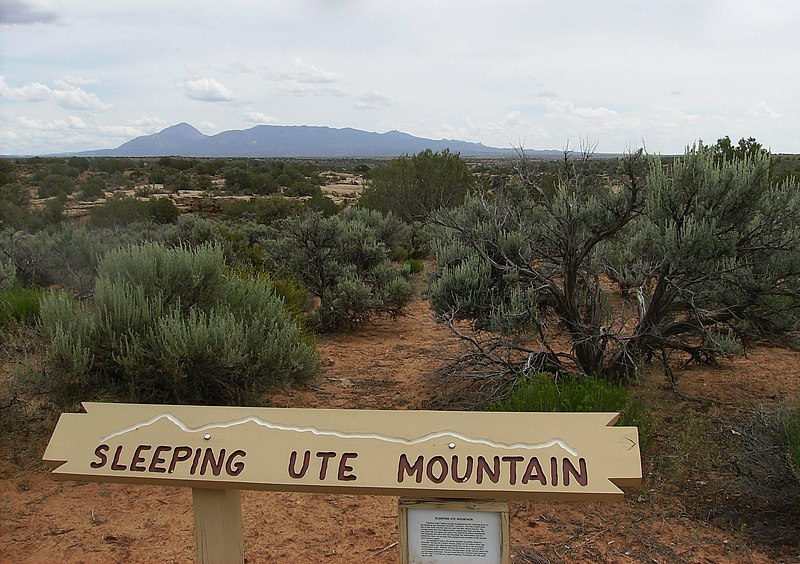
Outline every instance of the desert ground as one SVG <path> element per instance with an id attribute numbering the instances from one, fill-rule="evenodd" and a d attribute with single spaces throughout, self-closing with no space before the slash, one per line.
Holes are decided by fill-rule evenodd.
<path id="1" fill-rule="evenodd" d="M 510 502 L 513 562 L 800 562 L 800 519 L 798 489 L 770 495 L 769 484 L 755 492 L 736 453 L 742 449 L 759 414 L 774 409 L 800 392 L 800 354 L 787 349 L 761 346 L 718 365 L 676 369 L 682 394 L 707 401 L 686 400 L 672 392 L 658 366 L 649 371 L 632 391 L 651 407 L 656 427 L 651 443 L 643 447 L 643 488 L 628 491 L 622 504 Z M 188 562 L 195 555 L 191 493 L 188 489 L 53 480 L 39 461 L 56 415 L 43 409 L 36 398 L 16 398 L 4 407 L 0 468 L 0 562 Z M 429 378 L 460 346 L 443 325 L 436 323 L 425 299 L 417 295 L 402 318 L 379 320 L 351 333 L 319 338 L 318 347 L 323 370 L 309 387 L 277 390 L 271 397 L 271 406 L 367 409 L 420 409 L 439 402 L 446 391 Z M 397 497 L 380 497 L 243 491 L 242 502 L 246 562 L 397 562 Z M 7 379 L 13 365 L 3 364 L 3 377 Z"/>

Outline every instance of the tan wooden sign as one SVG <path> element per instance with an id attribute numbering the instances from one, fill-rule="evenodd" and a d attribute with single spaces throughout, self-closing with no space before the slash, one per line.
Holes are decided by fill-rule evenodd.
<path id="1" fill-rule="evenodd" d="M 254 408 L 85 403 L 86 414 L 62 414 L 44 456 L 57 478 L 223 489 L 253 489 L 448 498 L 505 499 L 619 500 L 623 497 L 619 485 L 637 486 L 642 480 L 637 428 L 613 426 L 616 413 L 498 413 Z"/>

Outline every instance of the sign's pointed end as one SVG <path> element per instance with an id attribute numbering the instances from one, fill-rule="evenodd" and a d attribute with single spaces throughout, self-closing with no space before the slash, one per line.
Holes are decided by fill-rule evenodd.
<path id="1" fill-rule="evenodd" d="M 642 480 L 641 476 L 637 477 L 615 478 L 609 478 L 609 481 L 613 484 L 618 487 L 623 487 L 635 489 L 641 489 L 642 485 Z"/>
<path id="2" fill-rule="evenodd" d="M 55 471 L 67 462 L 66 460 L 51 460 L 47 458 L 46 452 L 43 458 L 43 462 L 51 471 Z"/>

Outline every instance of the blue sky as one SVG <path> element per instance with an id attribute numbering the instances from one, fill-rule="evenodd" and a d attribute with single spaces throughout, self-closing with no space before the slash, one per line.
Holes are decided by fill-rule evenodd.
<path id="1" fill-rule="evenodd" d="M 753 136 L 774 151 L 800 153 L 800 1 L 722 1 L 516 1 L 322 0 L 209 2 L 204 0 L 113 2 L 93 0 L 0 0 L 0 153 L 33 154 L 114 147 L 135 136 L 153 133 L 178 122 L 189 122 L 206 134 L 267 124 L 349 127 L 381 132 L 395 129 L 425 137 L 478 141 L 498 147 L 522 146 L 532 149 L 555 149 L 587 139 L 603 151 L 616 152 L 644 144 L 650 152 L 675 153 L 699 138 L 709 143 L 724 135 Z"/>

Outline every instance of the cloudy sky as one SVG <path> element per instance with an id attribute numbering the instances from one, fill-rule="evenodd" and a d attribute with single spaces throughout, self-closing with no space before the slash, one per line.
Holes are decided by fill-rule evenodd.
<path id="1" fill-rule="evenodd" d="M 153 133 L 178 122 L 188 122 L 207 134 L 268 124 L 350 127 L 379 132 L 395 129 L 425 137 L 479 141 L 492 146 L 555 150 L 588 138 L 602 151 L 616 152 L 644 144 L 650 152 L 677 153 L 694 140 L 753 136 L 776 152 L 800 152 L 800 3 L 796 0 L 613 0 L 493 0 L 489 1 L 377 0 L 169 0 L 0 0 L 0 154 L 31 154 L 115 147 L 134 136 Z"/>

